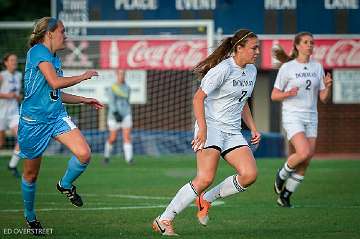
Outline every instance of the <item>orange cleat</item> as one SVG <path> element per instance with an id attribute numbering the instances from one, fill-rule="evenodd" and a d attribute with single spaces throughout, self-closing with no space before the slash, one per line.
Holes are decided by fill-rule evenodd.
<path id="1" fill-rule="evenodd" d="M 197 217 L 201 225 L 206 226 L 209 220 L 208 213 L 209 208 L 211 207 L 211 203 L 207 201 L 203 198 L 204 192 L 200 195 L 200 196 L 196 198 L 196 204 L 198 208 Z"/>
<path id="2" fill-rule="evenodd" d="M 166 236 L 179 236 L 179 235 L 175 233 L 172 223 L 172 221 L 168 220 L 160 220 L 160 216 L 159 216 L 153 221 L 152 226 L 153 231 L 158 232 L 163 235 Z"/>

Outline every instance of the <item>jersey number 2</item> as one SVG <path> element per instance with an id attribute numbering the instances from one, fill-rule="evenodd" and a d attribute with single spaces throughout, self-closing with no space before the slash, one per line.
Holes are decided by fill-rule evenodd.
<path id="1" fill-rule="evenodd" d="M 304 89 L 309 90 L 310 90 L 311 82 L 311 80 L 306 80 L 306 88 Z"/>

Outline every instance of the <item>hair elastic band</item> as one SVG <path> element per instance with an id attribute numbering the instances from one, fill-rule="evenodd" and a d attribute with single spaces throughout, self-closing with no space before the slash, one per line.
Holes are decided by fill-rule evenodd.
<path id="1" fill-rule="evenodd" d="M 249 32 L 246 34 L 241 38 L 234 44 L 233 48 L 240 42 L 245 39 L 246 39 L 246 36 L 247 38 L 250 34 L 254 34 L 254 33 L 250 31 L 251 32 Z"/>

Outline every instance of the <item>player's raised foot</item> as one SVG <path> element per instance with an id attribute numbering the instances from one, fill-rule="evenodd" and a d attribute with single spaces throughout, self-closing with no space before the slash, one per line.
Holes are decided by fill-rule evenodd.
<path id="1" fill-rule="evenodd" d="M 16 178 L 20 178 L 21 176 L 17 169 L 17 167 L 12 167 L 8 166 L 8 169 L 12 175 Z"/>
<path id="2" fill-rule="evenodd" d="M 286 180 L 281 179 L 279 175 L 280 170 L 278 170 L 276 174 L 274 185 L 274 190 L 277 195 L 279 195 L 281 192 L 283 188 L 285 181 Z"/>
<path id="3" fill-rule="evenodd" d="M 158 232 L 164 236 L 180 236 L 176 233 L 175 232 L 172 223 L 172 221 L 168 220 L 160 220 L 160 216 L 159 216 L 153 221 L 152 226 L 153 231 Z"/>
<path id="4" fill-rule="evenodd" d="M 60 193 L 65 194 L 70 201 L 74 206 L 79 207 L 83 206 L 83 202 L 81 198 L 77 193 L 76 190 L 76 188 L 73 184 L 71 188 L 72 189 L 66 189 L 61 186 L 60 181 L 59 181 L 56 186 L 57 189 Z"/>
<path id="5" fill-rule="evenodd" d="M 196 204 L 198 209 L 197 216 L 198 220 L 201 225 L 206 226 L 209 220 L 208 213 L 208 211 L 211 206 L 211 204 L 203 198 L 204 193 L 201 194 L 201 195 L 196 198 Z"/>
<path id="6" fill-rule="evenodd" d="M 26 217 L 25 220 L 29 228 L 34 236 L 42 236 L 46 235 L 44 233 L 43 227 L 42 227 L 40 222 L 35 218 L 35 220 L 31 221 L 29 221 Z"/>

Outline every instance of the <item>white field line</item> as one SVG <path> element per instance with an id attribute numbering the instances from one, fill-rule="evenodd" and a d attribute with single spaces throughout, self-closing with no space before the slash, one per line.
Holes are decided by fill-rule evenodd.
<path id="1" fill-rule="evenodd" d="M 41 211 L 45 212 L 50 211 L 71 211 L 75 210 L 88 211 L 97 211 L 116 210 L 120 210 L 143 209 L 164 208 L 168 205 L 164 204 L 159 204 L 157 205 L 149 205 L 129 206 L 107 207 L 84 207 L 80 209 L 73 207 L 75 208 L 36 208 L 36 211 Z M 84 196 L 91 197 L 101 197 L 105 196 L 110 197 L 127 198 L 131 199 L 160 200 L 158 199 L 164 200 L 168 200 L 172 198 L 170 197 L 155 197 L 149 196 L 133 195 L 111 194 L 102 195 L 92 194 L 83 194 Z M 23 208 L 19 209 L 4 209 L 0 210 L 0 213 L 19 212 L 23 212 Z M 217 201 L 212 203 L 212 206 L 216 206 L 224 204 L 224 202 L 222 201 Z M 58 195 L 60 194 L 50 193 L 40 193 L 38 194 L 45 195 Z M 5 192 L 5 194 L 20 194 L 20 192 Z M 190 206 L 195 207 L 195 204 L 191 204 Z"/>
<path id="2" fill-rule="evenodd" d="M 103 195 L 95 194 L 88 194 L 84 193 L 86 194 L 81 194 L 81 196 L 88 197 L 114 197 L 119 198 L 138 199 L 157 200 L 168 200 L 173 198 L 171 197 L 165 197 L 153 196 L 135 195 L 114 194 L 101 194 Z M 37 191 L 36 195 L 61 195 L 58 193 L 38 193 Z M 21 194 L 21 192 L 1 192 L 1 194 Z"/>

